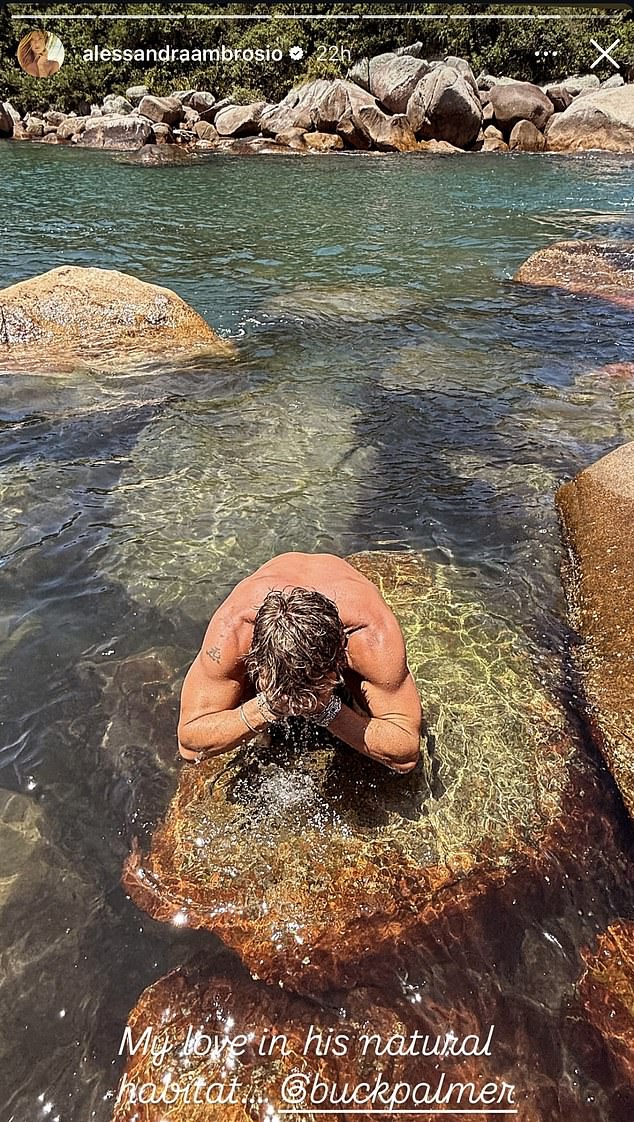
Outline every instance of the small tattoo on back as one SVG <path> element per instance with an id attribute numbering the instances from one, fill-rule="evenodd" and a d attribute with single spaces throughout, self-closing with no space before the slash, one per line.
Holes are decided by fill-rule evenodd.
<path id="1" fill-rule="evenodd" d="M 206 650 L 207 655 L 215 662 L 219 663 L 221 656 L 220 647 L 211 647 Z"/>

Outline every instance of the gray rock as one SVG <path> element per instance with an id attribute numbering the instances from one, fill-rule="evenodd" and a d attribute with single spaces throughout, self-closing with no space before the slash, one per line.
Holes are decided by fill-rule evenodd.
<path id="1" fill-rule="evenodd" d="M 607 79 L 601 83 L 601 89 L 608 89 L 617 88 L 624 85 L 625 83 L 623 76 L 619 73 L 615 73 Z"/>
<path id="2" fill-rule="evenodd" d="M 499 77 L 483 72 L 477 77 L 476 82 L 478 90 L 483 91 L 489 91 L 496 85 L 504 85 L 515 84 L 516 79 L 504 76 Z"/>
<path id="3" fill-rule="evenodd" d="M 479 98 L 469 82 L 453 67 L 443 65 L 436 68 L 420 81 L 411 96 L 407 108 L 407 117 L 416 136 L 426 140 L 433 139 L 446 141 L 458 147 L 464 147 L 474 142 L 480 130 L 483 114 Z"/>
<path id="4" fill-rule="evenodd" d="M 48 124 L 57 127 L 65 120 L 66 116 L 63 112 L 56 110 L 47 110 L 44 115 L 44 121 Z"/>
<path id="5" fill-rule="evenodd" d="M 200 120 L 200 114 L 198 111 L 188 106 L 185 108 L 184 127 L 188 128 L 192 128 L 194 124 Z"/>
<path id="6" fill-rule="evenodd" d="M 494 111 L 494 118 L 504 131 L 510 131 L 517 122 L 527 119 L 539 129 L 543 129 L 554 112 L 553 104 L 539 87 L 527 82 L 517 82 L 507 85 L 496 84 L 489 92 Z"/>
<path id="7" fill-rule="evenodd" d="M 478 87 L 477 82 L 470 65 L 468 61 L 458 56 L 447 56 L 444 61 L 444 65 L 449 66 L 458 71 L 472 88 L 477 95 Z"/>
<path id="8" fill-rule="evenodd" d="M 138 148 L 150 140 L 152 133 L 152 126 L 148 121 L 141 118 L 129 115 L 110 115 L 99 118 L 84 118 L 85 123 L 76 142 L 82 146 L 125 150 Z"/>
<path id="9" fill-rule="evenodd" d="M 244 106 L 231 106 L 220 111 L 216 116 L 214 122 L 215 127 L 220 137 L 241 137 L 259 134 L 259 123 L 262 112 L 268 103 L 261 101 Z"/>
<path id="10" fill-rule="evenodd" d="M 150 91 L 148 87 L 144 85 L 137 85 L 131 87 L 126 90 L 126 98 L 131 102 L 133 106 L 138 106 L 144 97 L 149 95 Z"/>
<path id="11" fill-rule="evenodd" d="M 131 113 L 134 107 L 130 100 L 120 95 L 108 95 L 104 98 L 103 105 L 103 110 L 105 114 L 109 114 L 121 115 Z"/>
<path id="12" fill-rule="evenodd" d="M 212 123 L 214 122 L 217 115 L 226 108 L 232 107 L 236 104 L 235 99 L 228 97 L 219 100 L 213 105 L 203 110 L 198 110 L 201 120 Z"/>
<path id="13" fill-rule="evenodd" d="M 192 97 L 197 92 L 193 89 L 184 90 L 174 91 L 170 96 L 179 100 L 183 106 L 189 106 Z"/>
<path id="14" fill-rule="evenodd" d="M 566 87 L 560 85 L 558 86 L 547 86 L 544 91 L 553 104 L 555 112 L 564 112 L 572 102 L 573 98 L 570 92 Z"/>
<path id="15" fill-rule="evenodd" d="M 263 110 L 260 120 L 260 129 L 265 135 L 272 136 L 291 128 L 300 128 L 308 131 L 312 126 L 311 112 L 318 106 L 319 102 L 330 90 L 334 83 L 324 79 L 316 79 L 301 86 L 293 88 L 278 105 Z"/>
<path id="16" fill-rule="evenodd" d="M 539 152 L 544 150 L 546 146 L 546 142 L 543 133 L 539 131 L 531 121 L 523 120 L 514 125 L 509 138 L 509 149 L 527 152 Z"/>
<path id="17" fill-rule="evenodd" d="M 73 140 L 79 136 L 85 127 L 87 121 L 91 121 L 91 117 L 78 117 L 73 115 L 69 115 L 61 121 L 58 127 L 57 136 L 60 141 L 66 141 Z M 96 118 L 93 120 L 101 120 L 104 118 Z"/>
<path id="18" fill-rule="evenodd" d="M 596 74 L 588 74 L 584 75 L 571 76 L 556 84 L 567 89 L 570 94 L 574 97 L 585 91 L 599 89 L 600 87 L 600 80 Z"/>
<path id="19" fill-rule="evenodd" d="M 194 91 L 188 101 L 183 103 L 196 110 L 201 114 L 207 110 L 212 108 L 216 103 L 214 95 L 207 91 Z"/>
<path id="20" fill-rule="evenodd" d="M 218 141 L 219 135 L 212 122 L 206 122 L 201 120 L 196 123 L 193 128 L 194 135 L 201 140 L 210 141 Z"/>
<path id="21" fill-rule="evenodd" d="M 310 112 L 310 125 L 318 131 L 337 132 L 341 122 L 345 119 L 357 119 L 360 108 L 365 107 L 377 108 L 376 98 L 353 82 L 338 79 L 327 83 L 325 91 L 320 93 L 319 89 L 315 90 L 314 104 Z"/>
<path id="22" fill-rule="evenodd" d="M 363 59 L 349 70 L 349 78 L 376 98 L 386 110 L 392 113 L 401 113 L 405 112 L 409 98 L 418 82 L 429 70 L 429 65 L 426 61 L 406 55 L 398 55 L 394 53 L 386 53 L 370 59 Z"/>
<path id="23" fill-rule="evenodd" d="M 104 115 L 104 113 L 101 107 L 93 104 L 90 108 L 90 117 L 100 117 Z"/>
<path id="24" fill-rule="evenodd" d="M 418 41 L 408 46 L 400 47 L 396 48 L 394 53 L 398 55 L 408 56 L 419 59 L 423 58 L 425 52 L 423 42 Z"/>
<path id="25" fill-rule="evenodd" d="M 618 152 L 634 152 L 634 85 L 624 85 L 617 88 L 591 91 L 575 99 L 566 111 L 553 117 L 546 128 L 547 149 L 556 151 L 596 149 Z"/>
<path id="26" fill-rule="evenodd" d="M 34 116 L 29 115 L 29 119 L 26 123 L 26 132 L 28 137 L 32 139 L 40 139 L 44 134 L 44 121 Z"/>
<path id="27" fill-rule="evenodd" d="M 171 126 L 176 125 L 181 121 L 184 115 L 183 107 L 178 99 L 169 97 L 157 97 L 150 95 L 145 95 L 139 105 L 139 113 L 154 123 L 164 123 Z"/>

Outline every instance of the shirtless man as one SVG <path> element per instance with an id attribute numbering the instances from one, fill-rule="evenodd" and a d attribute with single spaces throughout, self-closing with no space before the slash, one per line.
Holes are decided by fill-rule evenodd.
<path id="1" fill-rule="evenodd" d="M 400 626 L 375 585 L 341 558 L 327 554 L 286 553 L 272 559 L 237 585 L 211 619 L 201 649 L 183 681 L 178 732 L 179 752 L 184 759 L 200 761 L 203 757 L 223 753 L 266 729 L 270 723 L 288 716 L 304 716 L 323 726 L 355 750 L 401 773 L 412 771 L 418 760 L 422 713 L 416 686 L 408 669 L 405 645 Z M 343 703 L 335 687 L 345 684 L 363 712 Z"/>

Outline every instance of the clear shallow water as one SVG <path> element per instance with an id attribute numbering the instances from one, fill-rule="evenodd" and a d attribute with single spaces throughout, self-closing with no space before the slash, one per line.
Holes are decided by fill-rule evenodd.
<path id="1" fill-rule="evenodd" d="M 634 434 L 634 384 L 599 372 L 606 363 L 634 361 L 634 329 L 626 313 L 589 299 L 515 287 L 509 279 L 528 254 L 551 241 L 573 237 L 634 237 L 630 162 L 607 158 L 222 158 L 190 168 L 136 168 L 99 153 L 1 146 L 3 187 L 0 239 L 3 285 L 65 263 L 117 268 L 175 289 L 239 347 L 237 362 L 188 370 L 157 369 L 107 378 L 87 373 L 49 378 L 7 373 L 1 381 L 0 674 L 7 697 L 1 752 L 3 795 L 0 916 L 10 949 L 2 997 L 11 1003 L 3 1034 L 9 1057 L 4 1113 L 15 1122 L 39 1117 L 41 1093 L 65 1119 L 107 1118 L 103 1092 L 114 1084 L 113 1067 L 123 1022 L 140 989 L 202 941 L 153 926 L 125 901 L 117 882 L 129 839 L 164 804 L 177 767 L 171 752 L 109 750 L 100 692 L 110 663 L 151 650 L 175 649 L 184 668 L 194 655 L 204 623 L 234 582 L 274 553 L 292 549 L 344 552 L 388 545 L 418 549 L 454 570 L 451 579 L 519 635 L 548 678 L 566 694 L 559 651 L 565 634 L 553 492 L 559 481 Z M 510 1001 L 542 979 L 544 914 L 524 914 L 532 950 L 503 974 Z M 623 894 L 618 834 L 612 872 L 593 888 L 597 915 L 632 914 L 634 899 Z M 591 939 L 598 921 L 558 916 L 574 948 Z M 575 971 L 549 959 L 555 993 L 563 993 Z M 604 1094 L 598 1118 L 621 1118 Z M 166 741 L 175 710 L 169 696 L 164 700 Z M 480 979 L 498 977 L 488 961 Z"/>

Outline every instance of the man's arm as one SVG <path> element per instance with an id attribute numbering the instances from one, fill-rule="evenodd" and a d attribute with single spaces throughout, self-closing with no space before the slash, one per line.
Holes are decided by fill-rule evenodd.
<path id="1" fill-rule="evenodd" d="M 420 737 L 422 718 L 421 704 L 417 689 L 408 667 L 404 641 L 398 622 L 394 619 L 373 628 L 366 628 L 351 640 L 350 646 L 357 645 L 349 652 L 352 669 L 363 679 L 361 688 L 370 716 L 361 715 L 345 705 L 328 727 L 334 734 L 354 749 L 397 771 L 407 773 L 415 767 L 420 755 Z"/>
<path id="2" fill-rule="evenodd" d="M 209 626 L 201 650 L 187 673 L 182 687 L 178 731 L 179 752 L 185 760 L 195 760 L 202 751 L 206 755 L 216 755 L 231 750 L 250 736 L 266 727 L 267 721 L 260 711 L 254 697 L 243 703 L 244 720 L 239 708 L 244 692 L 245 678 L 239 654 L 240 646 L 239 635 L 220 618 L 214 617 Z"/>

